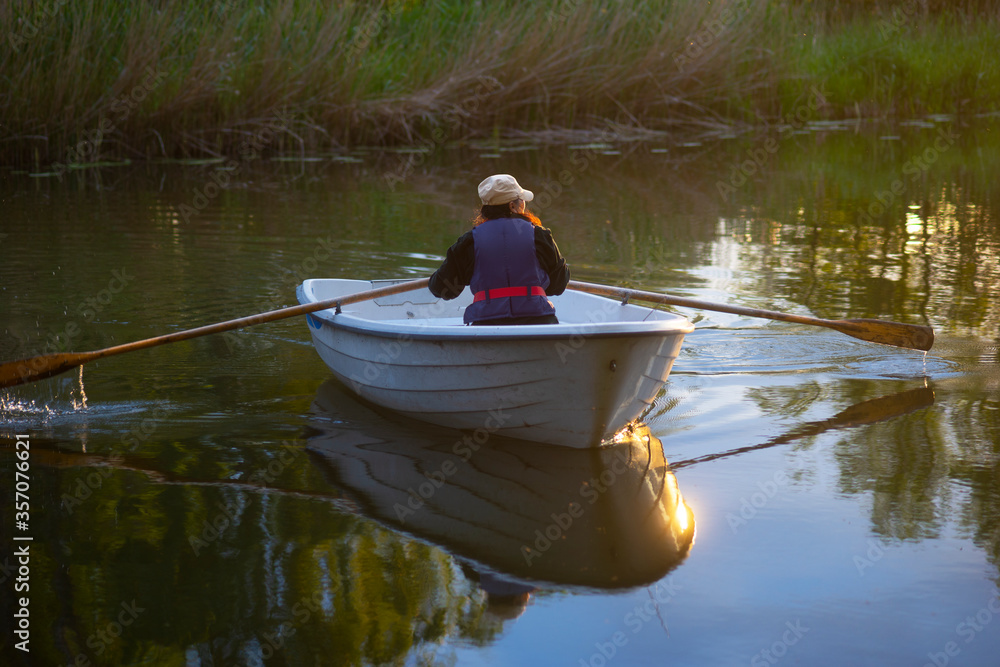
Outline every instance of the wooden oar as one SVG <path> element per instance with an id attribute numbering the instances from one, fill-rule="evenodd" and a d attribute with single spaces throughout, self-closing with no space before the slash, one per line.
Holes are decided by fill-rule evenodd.
<path id="1" fill-rule="evenodd" d="M 422 288 L 428 284 L 428 277 L 417 280 L 391 285 L 323 301 L 284 308 L 241 318 L 94 351 L 78 353 L 54 353 L 0 364 L 0 388 L 5 388 L 54 376 L 93 360 L 119 354 L 212 334 L 307 314 L 317 311 Z"/>
<path id="2" fill-rule="evenodd" d="M 881 344 L 926 351 L 932 347 L 934 340 L 932 327 L 872 319 L 830 320 L 773 311 L 715 303 L 645 291 L 574 281 L 567 284 L 572 289 L 622 300 L 634 299 L 648 302 L 722 312 L 740 315 L 830 328 L 858 339 Z"/>

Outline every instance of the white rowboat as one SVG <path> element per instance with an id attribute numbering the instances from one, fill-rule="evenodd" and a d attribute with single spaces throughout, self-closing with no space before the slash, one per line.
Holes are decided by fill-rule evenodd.
<path id="1" fill-rule="evenodd" d="M 560 323 L 551 325 L 466 326 L 461 322 L 464 309 L 472 301 L 468 290 L 452 301 L 440 300 L 424 288 L 344 306 L 340 313 L 328 308 L 306 316 L 316 350 L 337 377 L 362 398 L 423 421 L 472 431 L 478 442 L 494 434 L 521 439 L 580 448 L 601 445 L 649 408 L 666 380 L 685 336 L 694 326 L 681 316 L 574 291 L 552 298 Z M 304 304 L 327 300 L 399 282 L 332 279 L 312 279 L 297 287 L 298 301 Z"/>

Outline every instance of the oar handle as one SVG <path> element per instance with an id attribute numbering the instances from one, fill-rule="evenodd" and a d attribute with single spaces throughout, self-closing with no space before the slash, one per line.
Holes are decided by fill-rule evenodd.
<path id="1" fill-rule="evenodd" d="M 569 280 L 568 288 L 621 300 L 633 299 L 668 305 L 721 312 L 739 315 L 829 328 L 859 339 L 877 343 L 925 351 L 930 349 L 934 341 L 934 335 L 931 327 L 872 319 L 830 320 L 781 312 L 709 302 L 645 291 Z"/>

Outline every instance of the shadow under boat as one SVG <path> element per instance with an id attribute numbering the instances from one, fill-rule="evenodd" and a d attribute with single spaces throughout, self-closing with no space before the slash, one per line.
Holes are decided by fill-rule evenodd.
<path id="1" fill-rule="evenodd" d="M 490 596 L 516 598 L 541 585 L 609 589 L 642 586 L 659 580 L 685 559 L 695 539 L 694 515 L 684 501 L 663 454 L 662 444 L 643 427 L 619 437 L 615 444 L 600 448 L 572 449 L 498 437 L 483 429 L 468 433 L 415 421 L 360 401 L 340 383 L 332 379 L 320 387 L 313 406 L 308 451 L 332 483 L 349 493 L 365 515 L 450 551 Z"/>

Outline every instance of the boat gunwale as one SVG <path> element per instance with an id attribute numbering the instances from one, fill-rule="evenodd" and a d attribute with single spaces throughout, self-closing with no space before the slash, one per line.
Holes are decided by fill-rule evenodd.
<path id="1" fill-rule="evenodd" d="M 487 341 L 492 342 L 542 340 L 621 338 L 656 336 L 661 337 L 691 333 L 695 328 L 693 323 L 683 316 L 629 303 L 633 307 L 643 308 L 658 315 L 656 319 L 577 322 L 561 322 L 557 324 L 533 325 L 481 325 L 474 327 L 466 326 L 425 324 L 428 318 L 417 318 L 411 323 L 400 319 L 382 320 L 369 318 L 347 312 L 338 313 L 330 308 L 313 312 L 309 316 L 336 329 L 382 338 L 405 338 L 409 340 Z M 299 286 L 297 297 L 300 303 L 313 303 L 317 300 L 312 292 L 305 289 L 307 284 L 318 279 L 309 279 Z M 617 302 L 604 297 L 580 294 L 609 303 Z"/>
<path id="2" fill-rule="evenodd" d="M 558 341 L 578 338 L 591 339 L 647 337 L 651 336 L 660 337 L 691 333 L 695 327 L 684 328 L 676 326 L 632 330 L 602 331 L 596 328 L 605 323 L 574 323 L 537 325 L 477 326 L 474 333 L 467 331 L 470 327 L 458 327 L 394 324 L 392 328 L 374 328 L 354 323 L 379 323 L 379 321 L 343 314 L 316 317 L 320 313 L 312 313 L 316 319 L 337 329 L 382 338 L 403 338 L 410 340 L 506 342 L 511 341 L 542 340 Z M 542 328 L 546 331 L 536 331 Z M 612 325 L 623 324 L 617 322 Z"/>

